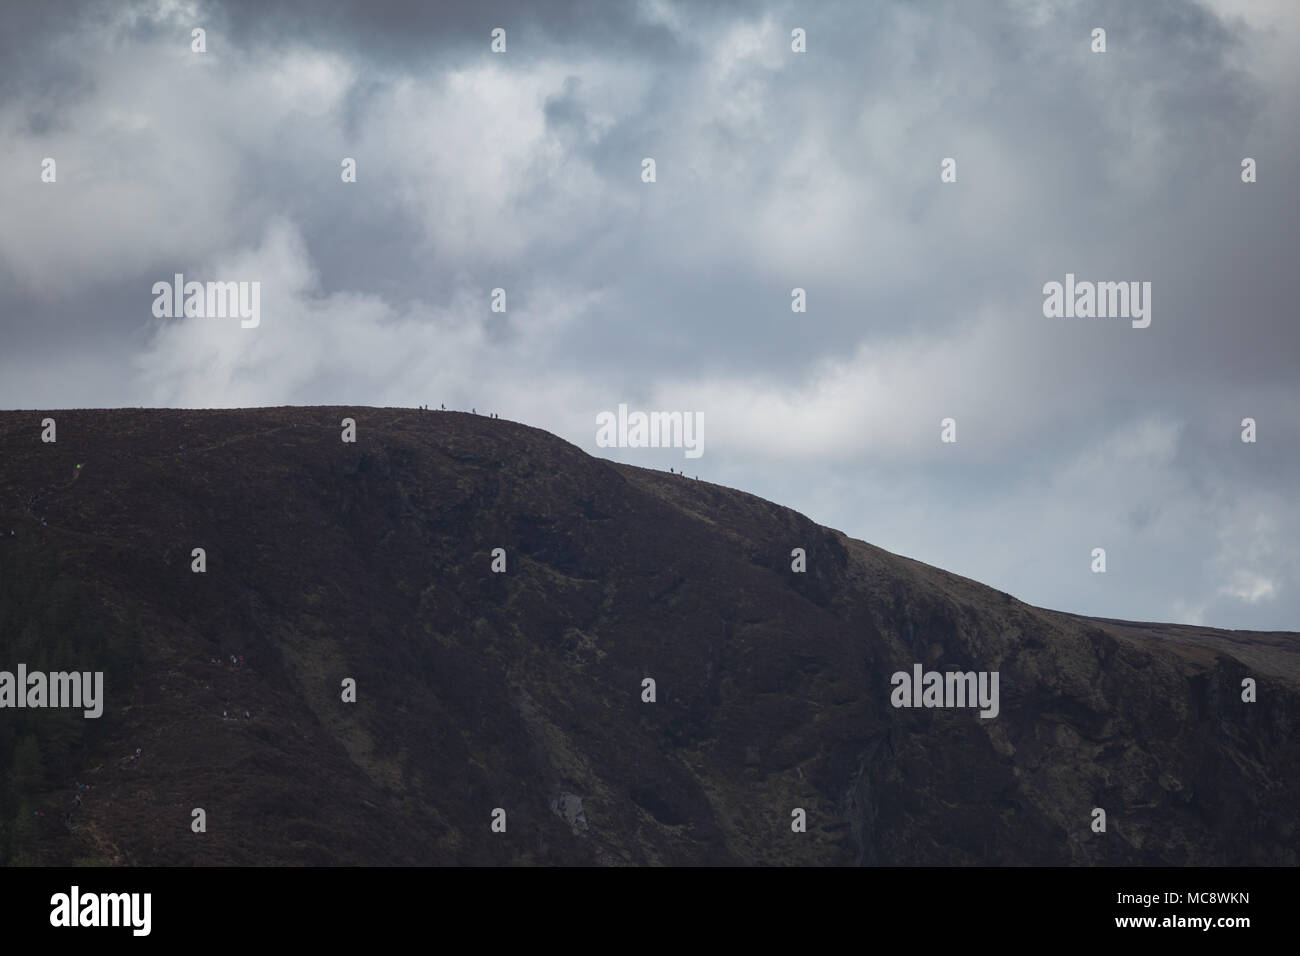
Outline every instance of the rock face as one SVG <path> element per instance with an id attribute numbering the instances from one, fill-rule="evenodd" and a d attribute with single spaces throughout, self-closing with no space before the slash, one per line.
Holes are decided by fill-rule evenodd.
<path id="1" fill-rule="evenodd" d="M 589 825 L 582 804 L 582 798 L 574 794 L 561 792 L 553 797 L 550 805 L 552 811 L 562 817 L 575 831 L 586 831 Z"/>
<path id="2" fill-rule="evenodd" d="M 523 863 L 564 864 L 1296 864 L 1300 841 L 1300 647 L 1295 636 L 1088 619 L 1030 607 L 990 588 L 862 543 L 757 497 L 693 479 L 601 461 L 540 430 L 482 416 L 392 409 L 287 408 L 229 411 L 0 412 L 0 669 L 103 670 L 106 702 L 99 721 L 54 711 L 0 709 L 0 863 L 248 864 Z M 893 674 L 998 672 L 1000 704 L 992 719 L 969 707 L 893 707 Z M 209 833 L 192 840 L 190 808 L 205 808 Z M 57 418 L 58 443 L 40 443 L 40 419 Z M 342 418 L 357 420 L 356 444 L 340 441 Z M 807 572 L 791 572 L 792 549 L 806 550 Z M 493 832 L 494 809 L 506 810 L 506 832 Z M 795 808 L 806 811 L 806 833 L 791 828 Z M 205 549 L 206 571 L 194 573 L 194 548 Z M 504 549 L 505 573 L 492 573 L 495 548 Z M 1105 810 L 1106 832 L 1092 831 L 1095 809 Z M 94 785 L 73 810 L 75 783 Z M 1243 701 L 1243 679 L 1255 681 L 1255 702 Z M 645 677 L 655 680 L 655 701 L 642 700 Z"/>

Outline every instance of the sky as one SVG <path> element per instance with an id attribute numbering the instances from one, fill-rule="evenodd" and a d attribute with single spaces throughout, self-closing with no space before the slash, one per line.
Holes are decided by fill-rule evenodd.
<path id="1" fill-rule="evenodd" d="M 1289 0 L 967 0 L 819 2 L 193 2 L 153 1 L 94 4 L 4 3 L 0 13 L 0 408 L 324 406 L 470 407 L 545 429 L 597 456 L 688 474 L 783 503 L 851 536 L 991 585 L 1035 605 L 1097 616 L 1261 630 L 1300 630 L 1300 340 L 1293 277 L 1300 247 L 1300 5 Z M 214 316 L 155 316 L 153 286 L 179 273 L 192 280 L 258 282 L 259 325 Z M 1151 282 L 1150 323 L 1044 315 L 1045 283 Z M 619 407 L 700 415 L 704 449 L 598 447 L 596 417 Z M 1244 158 L 1255 160 L 1256 182 L 1242 182 Z"/>

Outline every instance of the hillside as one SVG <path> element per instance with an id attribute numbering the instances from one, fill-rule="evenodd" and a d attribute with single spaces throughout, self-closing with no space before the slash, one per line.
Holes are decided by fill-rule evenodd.
<path id="1" fill-rule="evenodd" d="M 856 541 L 775 504 L 703 481 L 604 461 L 536 428 L 457 412 L 313 407 L 215 411 L 113 409 L 0 414 L 0 669 L 105 671 L 104 714 L 0 708 L 0 863 L 21 864 L 1288 864 L 1300 863 L 1300 645 L 1296 636 L 1089 619 L 1031 607 L 988 587 Z M 936 670 L 1000 672 L 1000 713 L 986 720 L 973 710 L 891 707 L 891 675 L 917 664 Z M 40 420 L 57 420 L 57 443 L 42 444 Z M 357 420 L 356 444 L 340 441 L 342 418 Z M 791 549 L 806 549 L 807 573 L 791 572 Z M 206 810 L 207 833 L 191 833 L 191 809 Z M 1090 831 L 1092 808 L 1106 809 L 1106 833 Z M 1257 703 L 1241 701 L 1242 678 L 1257 681 Z M 206 549 L 206 573 L 191 571 L 192 548 Z M 491 832 L 493 808 L 506 809 L 507 832 Z M 807 811 L 807 833 L 790 830 L 795 807 Z M 491 572 L 493 548 L 506 549 L 506 572 Z M 356 703 L 341 700 L 343 678 L 356 679 Z M 642 702 L 644 677 L 654 678 L 657 700 Z M 92 786 L 73 809 L 76 783 Z"/>

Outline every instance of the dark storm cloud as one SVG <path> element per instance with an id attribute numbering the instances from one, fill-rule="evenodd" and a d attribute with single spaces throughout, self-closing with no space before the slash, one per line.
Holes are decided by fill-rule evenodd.
<path id="1" fill-rule="evenodd" d="M 361 4 L 344 0 L 297 0 L 268 4 L 254 0 L 235 0 L 212 10 L 234 43 L 244 46 L 291 40 L 321 47 L 347 48 L 379 64 L 416 68 L 431 61 L 440 67 L 463 65 L 483 57 L 492 29 L 504 28 L 514 53 L 526 60 L 541 51 L 562 57 L 568 50 L 596 51 L 606 55 L 651 60 L 666 68 L 687 52 L 668 28 L 639 18 L 636 3 L 608 3 L 597 0 L 564 0 L 463 3 L 378 0 Z M 716 14 L 742 7 L 740 3 L 712 4 Z"/>

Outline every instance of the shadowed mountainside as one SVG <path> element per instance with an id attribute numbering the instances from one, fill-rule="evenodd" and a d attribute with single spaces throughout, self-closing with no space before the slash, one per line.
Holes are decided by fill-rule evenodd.
<path id="1" fill-rule="evenodd" d="M 856 541 L 768 501 L 701 481 L 596 459 L 548 433 L 515 423 L 447 411 L 313 407 L 217 411 L 140 410 L 0 412 L 0 669 L 105 671 L 104 717 L 50 710 L 0 709 L 0 862 L 144 864 L 1260 864 L 1296 864 L 1300 842 L 1300 646 L 1296 636 L 1091 619 L 1034 608 L 988 587 Z M 1000 714 L 991 720 L 970 709 L 894 709 L 889 676 L 917 662 L 927 669 L 1000 672 Z M 43 417 L 57 420 L 57 443 L 40 442 Z M 357 420 L 357 443 L 340 441 L 342 418 Z M 791 572 L 791 549 L 806 549 L 807 573 Z M 1256 679 L 1258 703 L 1241 701 L 1242 678 Z M 191 833 L 191 809 L 204 808 L 208 832 Z M 1093 807 L 1106 809 L 1107 832 L 1090 831 Z M 807 833 L 791 832 L 794 807 L 807 810 Z M 507 572 L 491 573 L 493 548 L 506 549 Z M 192 549 L 206 549 L 206 573 L 191 572 Z M 656 680 L 657 701 L 642 702 L 642 678 Z M 507 832 L 489 829 L 496 807 L 507 811 Z M 356 703 L 340 700 L 346 677 L 356 679 Z M 76 783 L 91 784 L 79 809 L 71 807 Z"/>

